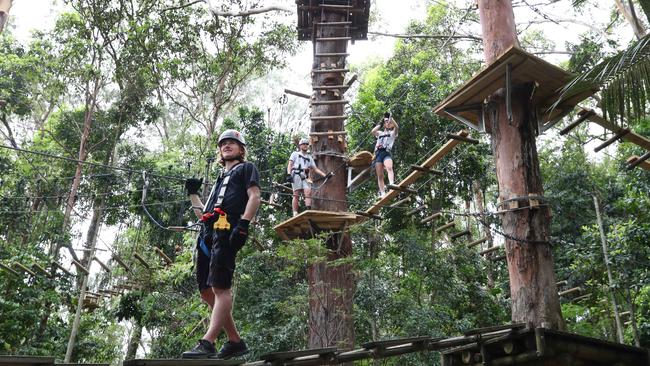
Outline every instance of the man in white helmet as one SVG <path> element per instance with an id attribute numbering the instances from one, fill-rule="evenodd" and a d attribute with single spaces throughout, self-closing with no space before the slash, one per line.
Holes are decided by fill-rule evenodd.
<path id="1" fill-rule="evenodd" d="M 297 216 L 299 208 L 299 195 L 304 194 L 305 205 L 307 210 L 311 208 L 312 201 L 311 198 L 311 184 L 309 180 L 309 175 L 312 171 L 322 176 L 328 175 L 318 168 L 317 168 L 313 157 L 308 153 L 309 141 L 306 137 L 299 140 L 299 150 L 292 153 L 289 159 L 287 170 L 287 181 L 291 182 L 293 192 L 292 207 L 293 215 Z"/>
<path id="2" fill-rule="evenodd" d="M 209 328 L 193 349 L 183 353 L 182 358 L 214 358 L 227 359 L 248 353 L 247 344 L 241 338 L 236 328 L 232 314 L 233 300 L 231 290 L 237 253 L 246 242 L 249 224 L 257 212 L 260 202 L 259 172 L 254 164 L 245 161 L 246 141 L 239 131 L 228 129 L 221 134 L 218 141 L 220 160 L 223 170 L 216 181 L 204 207 L 198 194 L 203 184 L 202 179 L 188 178 L 185 185 L 193 205 L 195 213 L 202 223 L 197 245 L 196 275 L 201 298 L 211 307 L 212 311 Z M 217 354 L 214 342 L 223 328 L 228 339 Z"/>
<path id="3" fill-rule="evenodd" d="M 382 121 L 372 129 L 371 134 L 377 138 L 374 154 L 374 161 L 377 178 L 380 198 L 385 194 L 384 169 L 386 169 L 389 181 L 389 184 L 394 184 L 394 178 L 393 163 L 391 154 L 391 150 L 398 135 L 399 127 L 397 123 L 392 117 L 390 112 L 386 112 Z M 384 129 L 381 131 L 382 125 Z"/>

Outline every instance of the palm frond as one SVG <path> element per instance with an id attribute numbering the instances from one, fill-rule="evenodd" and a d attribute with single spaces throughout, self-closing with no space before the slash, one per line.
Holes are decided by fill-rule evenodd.
<path id="1" fill-rule="evenodd" d="M 650 99 L 650 35 L 646 35 L 623 51 L 604 60 L 585 73 L 577 76 L 563 87 L 557 100 L 551 109 L 555 108 L 563 101 L 588 90 L 602 90 L 602 108 L 606 118 L 614 122 L 622 119 L 634 120 L 646 116 L 646 107 Z"/>

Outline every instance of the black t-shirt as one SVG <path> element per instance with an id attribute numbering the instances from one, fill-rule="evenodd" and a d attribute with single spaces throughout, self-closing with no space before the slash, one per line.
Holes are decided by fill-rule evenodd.
<path id="1" fill-rule="evenodd" d="M 249 162 L 244 162 L 235 166 L 228 172 L 222 172 L 216 182 L 205 206 L 204 212 L 212 212 L 216 203 L 221 186 L 224 179 L 227 175 L 232 175 L 229 180 L 221 207 L 228 215 L 239 216 L 244 213 L 249 197 L 247 192 L 248 188 L 255 186 L 259 187 L 259 173 L 255 165 Z"/>

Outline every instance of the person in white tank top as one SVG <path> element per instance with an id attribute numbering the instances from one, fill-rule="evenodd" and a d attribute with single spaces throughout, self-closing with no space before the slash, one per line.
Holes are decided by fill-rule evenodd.
<path id="1" fill-rule="evenodd" d="M 388 176 L 389 184 L 394 184 L 394 174 L 392 157 L 390 152 L 398 135 L 399 126 L 392 116 L 390 112 L 386 112 L 382 121 L 372 129 L 371 134 L 377 138 L 374 154 L 375 154 L 374 160 L 375 168 L 378 181 L 379 195 L 382 196 L 385 194 L 384 169 L 386 170 Z M 381 131 L 382 125 L 384 129 Z"/>

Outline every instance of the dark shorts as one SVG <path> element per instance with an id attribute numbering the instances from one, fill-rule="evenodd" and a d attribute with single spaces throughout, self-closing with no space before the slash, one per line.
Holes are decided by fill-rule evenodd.
<path id="1" fill-rule="evenodd" d="M 210 257 L 206 256 L 202 250 L 198 247 L 197 264 L 197 270 L 196 274 L 199 290 L 202 291 L 211 287 L 222 289 L 231 289 L 235 267 L 236 255 L 240 248 L 232 248 L 229 242 L 229 231 L 213 235 L 213 241 L 216 243 L 211 247 Z"/>
<path id="2" fill-rule="evenodd" d="M 380 149 L 375 152 L 375 157 L 373 162 L 376 163 L 381 163 L 383 164 L 385 160 L 393 160 L 389 151 L 384 149 Z"/>

